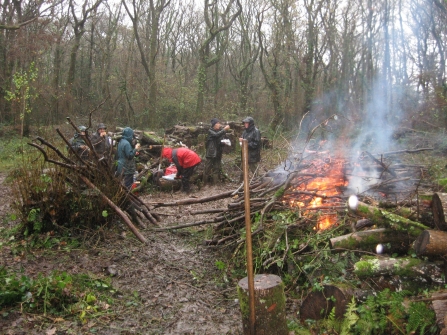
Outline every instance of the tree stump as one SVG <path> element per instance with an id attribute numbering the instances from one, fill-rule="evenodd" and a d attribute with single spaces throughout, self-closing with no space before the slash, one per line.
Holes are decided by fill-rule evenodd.
<path id="1" fill-rule="evenodd" d="M 447 232 L 435 230 L 424 230 L 414 242 L 414 250 L 418 256 L 438 256 L 447 255 Z"/>
<path id="2" fill-rule="evenodd" d="M 261 275 L 255 275 L 254 279 L 255 301 L 255 327 L 256 335 L 268 335 L 272 334 L 279 335 L 288 335 L 288 329 L 286 319 L 284 285 L 280 277 L 269 274 L 263 274 Z M 240 307 L 243 321 L 243 328 L 244 334 L 250 335 L 250 324 L 249 315 L 250 317 L 249 302 L 248 279 L 247 276 L 238 282 L 238 294 L 240 303 Z"/>
<path id="3" fill-rule="evenodd" d="M 331 285 L 325 285 L 322 291 L 317 291 L 309 293 L 302 303 L 300 309 L 300 319 L 304 321 L 309 319 L 314 320 L 318 320 L 326 318 L 335 307 L 335 314 L 336 318 L 343 318 L 346 310 L 346 307 L 351 300 L 354 293 L 353 289 L 347 287 Z"/>
<path id="4" fill-rule="evenodd" d="M 447 224 L 445 218 L 445 214 L 447 211 L 447 193 L 434 193 L 432 199 L 432 209 L 433 217 L 436 228 L 442 231 L 447 231 Z"/>

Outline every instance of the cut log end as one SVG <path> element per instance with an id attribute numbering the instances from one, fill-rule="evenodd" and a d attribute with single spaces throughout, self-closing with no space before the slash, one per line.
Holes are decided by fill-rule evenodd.
<path id="1" fill-rule="evenodd" d="M 447 232 L 443 231 L 435 230 L 425 230 L 417 238 L 414 243 L 414 250 L 418 256 L 442 256 L 447 255 Z"/>
<path id="2" fill-rule="evenodd" d="M 254 276 L 255 329 L 257 335 L 266 335 L 270 334 L 287 335 L 288 332 L 285 309 L 285 303 L 284 286 L 280 277 L 269 274 L 263 274 Z M 238 293 L 243 323 L 244 334 L 250 334 L 250 319 L 249 321 L 250 309 L 248 283 L 248 278 L 246 277 L 239 281 L 238 286 Z"/>
<path id="3" fill-rule="evenodd" d="M 326 285 L 322 291 L 318 291 L 312 292 L 304 299 L 300 308 L 300 317 L 302 321 L 310 319 L 313 320 L 319 320 L 327 317 L 335 307 L 335 314 L 336 318 L 343 318 L 347 305 L 350 301 L 353 294 L 351 289 L 347 288 L 330 285 Z"/>
<path id="4" fill-rule="evenodd" d="M 433 218 L 436 228 L 442 231 L 447 231 L 447 224 L 445 218 L 445 214 L 447 210 L 447 193 L 434 193 L 432 199 L 432 208 Z"/>

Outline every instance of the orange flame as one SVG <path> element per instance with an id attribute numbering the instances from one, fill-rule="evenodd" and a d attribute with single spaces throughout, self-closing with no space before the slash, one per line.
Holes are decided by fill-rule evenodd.
<path id="1" fill-rule="evenodd" d="M 329 198 L 340 195 L 339 189 L 348 185 L 348 181 L 344 178 L 343 171 L 343 160 L 332 160 L 330 165 L 321 160 L 320 165 L 314 163 L 312 168 L 307 171 L 302 171 L 303 173 L 324 174 L 324 177 L 317 177 L 305 182 L 299 182 L 297 187 L 284 195 L 283 202 L 292 208 L 298 208 L 302 210 L 304 214 L 309 210 L 325 206 Z M 329 228 L 337 222 L 337 215 L 324 213 L 319 219 L 315 229 L 320 230 L 324 230 Z"/>

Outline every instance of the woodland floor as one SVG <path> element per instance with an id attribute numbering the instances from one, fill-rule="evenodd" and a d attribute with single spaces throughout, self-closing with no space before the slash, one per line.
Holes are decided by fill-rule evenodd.
<path id="1" fill-rule="evenodd" d="M 157 232 L 139 228 L 149 241 L 148 245 L 142 245 L 127 228 L 119 223 L 110 227 L 105 227 L 85 236 L 80 249 L 54 249 L 36 250 L 18 255 L 13 253 L 7 241 L 1 239 L 6 234 L 0 234 L 0 266 L 11 270 L 20 271 L 33 278 L 39 273 L 47 274 L 54 270 L 66 271 L 70 273 L 86 273 L 98 278 L 108 277 L 107 268 L 113 268 L 118 272 L 112 279 L 112 285 L 117 291 L 107 313 L 82 324 L 77 316 L 65 319 L 55 319 L 39 314 L 21 313 L 18 307 L 0 310 L 0 334 L 124 334 L 242 334 L 242 324 L 236 289 L 239 278 L 224 277 L 223 272 L 216 267 L 216 261 L 229 263 L 229 256 L 219 249 L 203 246 L 203 236 L 196 231 L 211 229 L 207 225 L 196 228 Z M 159 207 L 153 211 L 161 215 L 161 227 L 182 224 L 203 220 L 207 216 L 191 215 L 190 210 L 224 208 L 231 198 L 217 201 L 187 206 Z M 10 188 L 14 186 L 6 182 L 7 173 L 0 173 L 0 230 L 10 228 L 16 223 L 8 219 L 12 197 Z M 190 196 L 199 198 L 206 197 L 236 189 L 240 184 L 228 181 L 220 185 L 194 189 Z M 169 202 L 184 199 L 185 195 L 179 192 L 158 192 L 141 196 L 145 202 Z M 300 301 L 287 297 L 286 311 L 288 320 L 296 320 Z M 429 141 L 419 137 L 404 144 L 404 148 L 430 147 L 440 140 Z M 427 163 L 417 154 L 412 159 L 418 163 Z M 275 166 L 265 166 L 266 171 Z M 428 155 L 437 155 L 431 151 Z M 445 169 L 444 164 L 438 168 Z"/>
<path id="2" fill-rule="evenodd" d="M 20 312 L 19 308 L 3 309 L 0 318 L 0 334 L 160 334 L 242 334 L 242 324 L 236 288 L 238 279 L 223 279 L 223 273 L 214 264 L 218 260 L 226 263 L 226 256 L 221 251 L 202 245 L 202 240 L 189 230 L 179 230 L 172 232 L 152 232 L 139 228 L 142 233 L 150 242 L 143 246 L 126 227 L 119 223 L 115 227 L 100 229 L 95 236 L 86 236 L 84 242 L 85 247 L 73 250 L 37 250 L 19 255 L 14 255 L 5 240 L 0 243 L 0 265 L 12 270 L 21 271 L 29 277 L 35 277 L 38 273 L 47 274 L 54 270 L 65 271 L 69 273 L 88 273 L 97 278 L 101 278 L 108 275 L 106 268 L 112 267 L 118 274 L 112 278 L 112 285 L 117 291 L 114 302 L 109 308 L 109 313 L 92 321 L 82 324 L 77 317 L 65 320 L 52 318 Z M 153 211 L 161 214 L 161 226 L 166 226 L 191 222 L 204 219 L 197 215 L 191 216 L 188 210 L 209 209 L 215 207 L 223 208 L 231 198 L 218 201 L 188 206 L 163 207 Z M 0 218 L 2 225 L 1 229 L 8 228 L 15 224 L 6 218 L 12 211 L 10 204 L 12 199 L 10 189 L 12 185 L 7 183 L 5 173 L 0 173 Z M 194 188 L 190 196 L 199 198 L 221 193 L 239 187 L 237 183 L 227 182 L 217 186 L 208 186 L 201 189 Z M 159 192 L 142 196 L 144 201 L 169 202 L 184 199 L 185 195 L 179 192 L 170 193 Z M 289 301 L 289 313 L 296 313 L 295 304 Z M 205 226 L 198 229 L 209 229 Z"/>

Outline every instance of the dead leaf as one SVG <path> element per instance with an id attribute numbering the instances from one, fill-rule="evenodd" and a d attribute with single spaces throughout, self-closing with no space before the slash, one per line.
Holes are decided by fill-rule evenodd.
<path id="1" fill-rule="evenodd" d="M 275 303 L 271 305 L 267 310 L 267 312 L 271 312 L 276 308 L 277 304 Z"/>
<path id="2" fill-rule="evenodd" d="M 52 328 L 48 330 L 47 330 L 45 334 L 48 335 L 54 335 L 56 333 L 57 329 L 56 328 Z"/>

